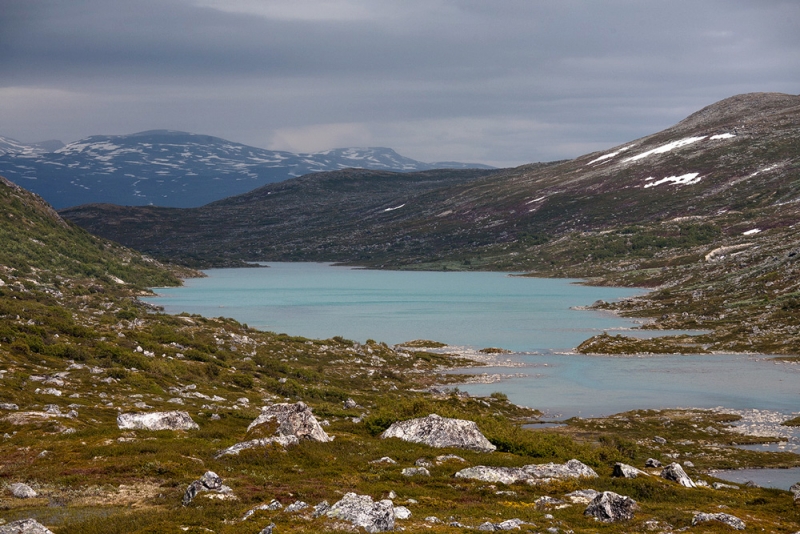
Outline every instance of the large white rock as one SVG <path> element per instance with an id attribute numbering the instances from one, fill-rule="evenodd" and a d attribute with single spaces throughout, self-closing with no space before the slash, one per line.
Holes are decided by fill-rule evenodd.
<path id="1" fill-rule="evenodd" d="M 704 522 L 715 521 L 720 522 L 736 530 L 745 530 L 746 526 L 745 522 L 736 516 L 724 513 L 698 513 L 692 519 L 692 527 Z"/>
<path id="2" fill-rule="evenodd" d="M 131 430 L 196 430 L 200 427 L 193 421 L 188 413 L 184 411 L 170 411 L 166 412 L 134 413 L 120 413 L 117 418 L 117 424 L 120 429 Z"/>
<path id="3" fill-rule="evenodd" d="M 301 440 L 306 439 L 321 442 L 329 442 L 333 440 L 323 429 L 312 413 L 311 409 L 303 402 L 292 403 L 281 403 L 263 407 L 261 413 L 248 427 L 248 432 L 258 426 L 273 421 L 279 425 L 274 435 L 281 436 L 293 436 Z"/>
<path id="4" fill-rule="evenodd" d="M 670 480 L 674 481 L 685 487 L 695 488 L 696 484 L 690 479 L 683 469 L 680 464 L 674 462 L 662 469 L 661 477 Z"/>
<path id="5" fill-rule="evenodd" d="M 605 491 L 594 498 L 584 512 L 584 515 L 592 516 L 603 522 L 610 522 L 625 521 L 633 519 L 634 515 L 634 511 L 638 509 L 637 503 L 629 497 L 620 495 L 609 491 Z"/>
<path id="6" fill-rule="evenodd" d="M 394 530 L 395 520 L 393 503 L 389 500 L 374 502 L 370 496 L 356 494 L 351 492 L 344 495 L 342 499 L 333 505 L 325 514 L 329 517 L 349 522 L 358 528 L 363 528 L 369 533 L 388 531 Z"/>
<path id="7" fill-rule="evenodd" d="M 37 521 L 33 519 L 23 519 L 0 526 L 0 534 L 55 534 Z"/>
<path id="8" fill-rule="evenodd" d="M 381 438 L 397 438 L 409 442 L 420 443 L 439 448 L 450 447 L 460 448 L 482 452 L 493 452 L 496 448 L 479 430 L 475 422 L 457 419 L 444 418 L 436 414 L 431 414 L 426 417 L 397 422 L 393 424 L 381 434 Z"/>
<path id="9" fill-rule="evenodd" d="M 563 464 L 533 464 L 524 466 L 520 468 L 477 466 L 466 468 L 456 473 L 455 477 L 484 481 L 484 482 L 510 484 L 518 482 L 523 482 L 534 484 L 554 479 L 583 478 L 598 478 L 596 472 L 578 460 L 573 459 Z"/>
<path id="10" fill-rule="evenodd" d="M 37 493 L 29 485 L 22 483 L 14 483 L 9 486 L 9 489 L 13 495 L 17 498 L 33 498 L 37 497 Z"/>

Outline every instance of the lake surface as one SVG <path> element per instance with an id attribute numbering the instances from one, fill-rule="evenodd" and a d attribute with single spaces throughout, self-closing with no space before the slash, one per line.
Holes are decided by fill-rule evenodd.
<path id="1" fill-rule="evenodd" d="M 219 269 L 206 271 L 208 278 L 186 280 L 184 288 L 157 288 L 160 297 L 148 301 L 163 306 L 169 314 L 185 311 L 211 317 L 231 317 L 258 329 L 322 339 L 340 336 L 362 342 L 370 339 L 395 344 L 416 339 L 427 339 L 479 348 L 499 347 L 518 352 L 571 349 L 587 338 L 604 331 L 629 329 L 637 325 L 634 321 L 619 318 L 609 313 L 575 310 L 570 307 L 589 305 L 598 299 L 611 300 L 643 293 L 640 289 L 577 286 L 574 280 L 513 277 L 505 273 L 376 271 L 314 263 L 270 263 L 268 268 Z"/>
<path id="2" fill-rule="evenodd" d="M 605 331 L 648 336 L 653 332 L 631 330 L 637 323 L 606 313 L 571 309 L 600 299 L 609 301 L 643 292 L 635 289 L 580 286 L 569 280 L 514 277 L 504 273 L 463 273 L 375 271 L 308 263 L 271 263 L 269 268 L 209 270 L 208 278 L 186 280 L 186 287 L 157 289 L 161 297 L 146 299 L 171 313 L 190 312 L 210 317 L 229 316 L 259 329 L 325 339 L 338 335 L 362 342 L 370 338 L 395 344 L 414 339 L 431 339 L 459 346 L 465 353 L 486 347 L 500 347 L 516 352 L 502 358 L 498 367 L 471 369 L 466 372 L 514 376 L 491 384 L 464 384 L 461 389 L 480 396 L 502 390 L 512 402 L 540 409 L 553 418 L 601 416 L 639 408 L 722 407 L 740 410 L 758 409 L 773 412 L 777 421 L 800 410 L 800 365 L 772 362 L 768 358 L 744 355 L 649 356 L 613 357 L 564 354 L 592 335 Z M 796 433 L 777 426 L 791 445 L 798 443 Z"/>

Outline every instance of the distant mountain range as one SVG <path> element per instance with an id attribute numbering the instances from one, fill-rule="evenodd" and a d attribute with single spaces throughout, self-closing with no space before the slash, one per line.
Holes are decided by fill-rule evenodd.
<path id="1" fill-rule="evenodd" d="M 311 173 L 352 168 L 411 172 L 442 168 L 465 169 L 472 168 L 491 169 L 486 165 L 454 162 L 425 163 L 401 156 L 390 148 L 345 148 L 305 154 L 267 150 L 228 141 L 220 138 L 177 131 L 155 130 L 126 135 L 96 135 L 65 145 L 58 141 L 27 144 L 0 136 L 0 175 L 40 195 L 57 209 L 91 203 L 109 203 L 132 206 L 148 205 L 178 207 L 195 207 L 228 197 L 248 192 L 264 185 Z"/>

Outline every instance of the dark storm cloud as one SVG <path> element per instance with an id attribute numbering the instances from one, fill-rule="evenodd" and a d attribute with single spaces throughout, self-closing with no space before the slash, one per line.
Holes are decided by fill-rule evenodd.
<path id="1" fill-rule="evenodd" d="M 305 150 L 368 144 L 390 146 L 417 159 L 462 159 L 507 164 L 575 156 L 654 132 L 721 98 L 748 91 L 798 92 L 800 74 L 800 3 L 788 1 L 571 1 L 343 0 L 339 1 L 157 0 L 41 2 L 11 0 L 0 15 L 0 134 L 32 140 L 59 136 L 67 141 L 93 133 L 125 133 L 157 127 L 192 130 L 261 146 Z"/>

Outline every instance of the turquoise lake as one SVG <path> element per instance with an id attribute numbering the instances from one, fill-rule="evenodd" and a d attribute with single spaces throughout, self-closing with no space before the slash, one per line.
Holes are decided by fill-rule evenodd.
<path id="1" fill-rule="evenodd" d="M 500 347 L 515 352 L 501 357 L 495 366 L 465 370 L 495 382 L 463 384 L 460 389 L 482 396 L 498 390 L 506 393 L 513 402 L 539 409 L 552 419 L 599 416 L 635 409 L 688 407 L 767 411 L 788 417 L 800 410 L 800 365 L 773 361 L 766 356 L 726 355 L 584 356 L 570 351 L 588 337 L 601 332 L 649 335 L 653 332 L 631 330 L 637 323 L 608 313 L 573 309 L 601 299 L 608 301 L 643 293 L 638 289 L 590 287 L 576 284 L 574 280 L 523 278 L 501 273 L 463 273 L 376 271 L 309 263 L 271 263 L 268 268 L 208 270 L 208 278 L 187 280 L 184 288 L 157 288 L 158 297 L 146 299 L 172 313 L 189 312 L 211 317 L 230 316 L 255 328 L 314 338 L 329 338 L 338 335 L 361 342 L 371 339 L 395 344 L 414 339 L 431 339 L 457 346 L 446 349 L 469 353 L 484 347 Z M 777 425 L 790 444 L 798 444 L 797 432 Z"/>

